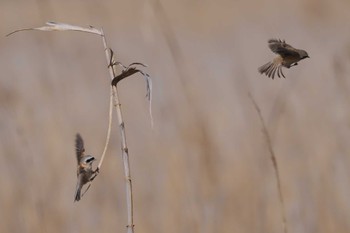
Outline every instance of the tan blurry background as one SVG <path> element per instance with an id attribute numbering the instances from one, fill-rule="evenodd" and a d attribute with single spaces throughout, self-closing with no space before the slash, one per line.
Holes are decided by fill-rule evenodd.
<path id="1" fill-rule="evenodd" d="M 258 1 L 233 0 L 209 1 L 81 1 L 19 1 L 1 0 L 0 7 L 0 232 L 125 232 L 126 220 L 125 190 L 118 127 L 114 120 L 111 144 L 101 172 L 87 194 L 80 203 L 72 203 L 76 179 L 74 147 L 74 135 L 80 131 L 85 141 L 87 152 L 99 157 L 103 148 L 107 126 L 109 87 L 109 79 L 101 40 L 96 36 L 74 32 L 22 32 L 6 38 L 6 34 L 16 29 L 41 26 L 47 21 L 56 21 L 85 26 L 90 25 L 104 28 L 109 44 L 117 53 L 118 59 L 125 64 L 137 61 L 150 65 L 146 70 L 153 78 L 153 110 L 155 126 L 151 128 L 143 76 L 136 75 L 122 82 L 118 85 L 125 119 L 133 182 L 136 232 L 202 232 L 206 233 L 219 232 L 282 232 L 281 216 L 276 181 L 258 116 L 248 97 L 249 91 L 260 107 L 268 128 L 279 165 L 289 232 L 350 232 L 350 96 L 349 92 L 350 52 L 350 2 L 346 0 L 323 1 L 311 0 L 287 1 L 272 0 Z M 257 72 L 257 68 L 274 57 L 267 47 L 268 38 L 281 38 L 296 47 L 307 50 L 311 58 L 284 72 L 287 78 L 271 80 Z"/>

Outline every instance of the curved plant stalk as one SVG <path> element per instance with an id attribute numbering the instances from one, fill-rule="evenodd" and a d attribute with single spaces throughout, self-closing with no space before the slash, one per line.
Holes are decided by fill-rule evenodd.
<path id="1" fill-rule="evenodd" d="M 122 156 L 124 168 L 124 172 L 126 184 L 126 190 L 127 210 L 128 214 L 127 223 L 128 221 L 127 228 L 127 233 L 134 233 L 133 208 L 133 202 L 132 183 L 130 170 L 129 157 L 128 149 L 126 139 L 125 124 L 122 115 L 122 111 L 118 93 L 117 86 L 112 84 L 112 90 L 114 102 L 114 106 L 116 107 L 118 124 L 120 129 L 121 137 Z M 108 48 L 105 36 L 101 28 L 102 35 L 102 39 L 106 57 L 106 59 L 108 66 L 109 74 L 112 81 L 115 77 L 113 66 L 110 62 L 114 59 L 112 51 Z"/>
<path id="2" fill-rule="evenodd" d="M 108 146 L 110 139 L 111 127 L 112 123 L 113 109 L 113 91 L 111 87 L 110 92 L 110 100 L 109 113 L 109 117 L 108 128 L 107 133 L 105 146 L 99 163 L 97 169 L 99 171 L 104 159 Z"/>
<path id="3" fill-rule="evenodd" d="M 262 131 L 265 137 L 265 138 L 268 148 L 270 154 L 270 158 L 272 162 L 275 173 L 276 180 L 279 197 L 281 209 L 283 232 L 286 233 L 288 232 L 287 225 L 286 213 L 285 209 L 285 205 L 282 191 L 280 175 L 279 169 L 277 161 L 272 145 L 269 133 L 268 134 L 267 128 L 266 126 L 259 107 L 250 93 L 248 93 L 249 97 L 250 98 L 257 113 L 262 126 Z"/>

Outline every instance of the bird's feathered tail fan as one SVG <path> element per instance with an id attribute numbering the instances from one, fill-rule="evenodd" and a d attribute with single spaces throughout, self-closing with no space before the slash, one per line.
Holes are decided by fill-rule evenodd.
<path id="1" fill-rule="evenodd" d="M 277 70 L 277 73 L 278 77 L 282 77 L 281 76 L 285 78 L 285 77 L 282 71 L 282 66 L 279 65 L 274 63 L 275 62 L 269 62 L 258 68 L 258 71 L 262 74 L 266 74 L 266 76 L 271 77 L 273 79 L 276 72 Z"/>

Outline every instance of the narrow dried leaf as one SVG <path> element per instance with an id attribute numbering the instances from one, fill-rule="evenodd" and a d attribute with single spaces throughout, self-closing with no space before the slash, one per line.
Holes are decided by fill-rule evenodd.
<path id="1" fill-rule="evenodd" d="M 123 79 L 124 79 L 136 73 L 141 73 L 143 76 L 148 77 L 149 77 L 149 75 L 141 70 L 136 68 L 137 67 L 132 67 L 130 66 L 136 65 L 140 65 L 144 67 L 146 67 L 148 66 L 142 63 L 131 63 L 128 67 L 124 66 L 121 62 L 113 62 L 112 65 L 118 65 L 122 67 L 123 69 L 123 70 L 121 74 L 116 76 L 112 81 L 111 85 L 113 86 L 117 85 L 117 83 Z"/>
<path id="2" fill-rule="evenodd" d="M 114 86 L 116 86 L 118 82 L 125 78 L 130 76 L 136 73 L 141 72 L 141 71 L 133 67 L 130 68 L 125 70 L 123 70 L 121 74 L 116 76 L 112 81 L 111 85 Z"/>
<path id="3" fill-rule="evenodd" d="M 136 62 L 134 63 L 132 63 L 128 66 L 130 67 L 135 65 L 139 65 L 144 67 L 148 67 L 148 65 L 142 63 Z"/>
<path id="4" fill-rule="evenodd" d="M 124 66 L 122 63 L 118 62 L 114 62 L 110 65 L 113 65 L 111 66 L 118 65 L 124 68 L 121 74 L 116 76 L 112 81 L 111 85 L 115 87 L 118 83 L 120 81 L 136 73 L 138 73 L 142 74 L 145 79 L 146 83 L 146 96 L 150 104 L 149 105 L 149 110 L 151 119 L 152 129 L 153 127 L 152 105 L 152 81 L 149 75 L 141 70 L 131 66 L 139 65 L 144 67 L 148 67 L 145 64 L 136 62 L 135 63 L 131 63 L 128 67 Z M 111 49 L 111 53 L 112 57 L 111 60 L 113 60 L 113 56 L 114 54 L 112 50 Z"/>
<path id="5" fill-rule="evenodd" d="M 49 31 L 77 31 L 91 33 L 99 35 L 103 35 L 102 31 L 99 30 L 91 26 L 90 26 L 87 28 L 73 25 L 61 23 L 51 22 L 47 22 L 45 26 L 34 28 L 30 28 L 20 29 L 10 33 L 5 36 L 9 36 L 13 34 L 21 31 L 30 30 Z"/>

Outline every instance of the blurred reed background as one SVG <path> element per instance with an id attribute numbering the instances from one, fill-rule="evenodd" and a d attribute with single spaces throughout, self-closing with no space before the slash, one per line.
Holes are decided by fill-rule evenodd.
<path id="1" fill-rule="evenodd" d="M 153 110 L 155 126 L 151 128 L 143 76 L 136 75 L 120 82 L 119 87 L 126 127 L 133 182 L 136 232 L 177 232 L 225 233 L 240 232 L 273 233 L 282 232 L 280 206 L 274 173 L 259 118 L 248 96 L 250 92 L 260 108 L 270 134 L 279 165 L 289 232 L 341 233 L 350 232 L 350 145 L 350 96 L 349 92 L 350 52 L 350 2 L 346 0 L 323 1 L 309 0 L 285 1 L 272 0 L 256 1 L 192 1 L 87 1 L 1 0 L 0 5 L 0 154 L 0 232 L 125 232 L 126 218 L 125 192 L 119 132 L 115 121 L 109 150 L 100 174 L 80 203 L 73 203 L 76 180 L 76 164 L 74 150 L 74 137 L 77 132 L 81 133 L 85 141 L 87 152 L 99 157 L 104 145 L 107 126 L 109 90 L 110 81 L 100 38 L 89 34 L 70 32 L 22 32 L 6 38 L 6 34 L 17 29 L 41 26 L 48 20 L 86 26 L 103 27 L 110 45 L 117 54 L 117 58 L 125 64 L 137 61 L 148 64 L 147 72 L 153 77 Z M 287 78 L 271 80 L 257 72 L 257 68 L 274 57 L 266 45 L 269 38 L 281 38 L 297 48 L 306 49 L 311 58 L 284 72 Z"/>

